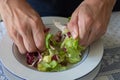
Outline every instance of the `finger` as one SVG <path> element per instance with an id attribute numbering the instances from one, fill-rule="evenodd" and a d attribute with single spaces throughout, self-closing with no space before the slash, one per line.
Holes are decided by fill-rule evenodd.
<path id="1" fill-rule="evenodd" d="M 79 32 L 80 42 L 81 45 L 86 46 L 90 33 L 92 26 L 91 28 L 92 22 L 92 21 L 89 17 L 85 16 L 79 16 L 78 24 L 79 28 Z"/>
<path id="2" fill-rule="evenodd" d="M 37 51 L 37 50 L 33 37 L 32 31 L 30 27 L 26 27 L 26 31 L 24 32 L 22 32 L 22 35 L 21 33 L 25 47 L 28 52 L 33 52 Z"/>
<path id="3" fill-rule="evenodd" d="M 74 12 L 72 15 L 70 22 L 67 24 L 67 27 L 71 33 L 74 39 L 78 37 L 78 32 L 79 34 L 78 30 L 78 26 L 77 21 L 78 21 L 78 17 L 77 14 L 78 16 L 77 12 Z"/>
<path id="4" fill-rule="evenodd" d="M 18 34 L 17 35 L 17 39 L 16 37 L 15 44 L 17 45 L 18 49 L 19 50 L 21 54 L 25 54 L 27 51 L 24 45 L 22 37 Z"/>
<path id="5" fill-rule="evenodd" d="M 80 40 L 80 44 L 84 46 L 86 45 L 90 34 L 89 34 L 91 30 L 92 27 L 90 26 L 93 24 L 94 20 L 92 12 L 88 5 L 87 5 L 83 3 L 81 4 L 80 4 L 79 8 L 79 12 L 78 16 L 79 14 L 78 19 L 79 33 Z"/>
<path id="6" fill-rule="evenodd" d="M 16 30 L 14 30 L 14 27 L 12 33 L 9 33 L 10 36 L 13 40 L 16 45 L 17 45 L 18 49 L 22 55 L 23 54 L 27 52 L 27 51 L 24 45 L 23 40 L 19 33 L 18 34 Z"/>
<path id="7" fill-rule="evenodd" d="M 97 34 L 96 30 L 94 30 L 94 27 L 91 31 L 90 35 L 88 39 L 87 46 L 88 46 L 94 42 L 95 40 L 99 38 Z"/>
<path id="8" fill-rule="evenodd" d="M 43 51 L 45 48 L 45 41 L 44 43 L 45 39 L 44 29 L 45 29 L 44 25 L 41 20 L 39 20 L 35 23 L 33 23 L 34 28 L 33 26 L 32 29 L 32 30 L 34 41 L 36 46 L 39 51 Z"/>
<path id="9" fill-rule="evenodd" d="M 89 36 L 91 29 L 90 31 L 90 26 L 88 24 L 87 26 L 85 22 L 84 24 L 84 21 L 79 20 L 78 25 L 79 23 L 79 31 L 80 43 L 81 45 L 86 46 L 87 41 L 88 41 Z"/>

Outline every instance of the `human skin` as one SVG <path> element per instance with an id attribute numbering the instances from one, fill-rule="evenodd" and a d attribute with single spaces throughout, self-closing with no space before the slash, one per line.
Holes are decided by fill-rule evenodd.
<path id="1" fill-rule="evenodd" d="M 44 41 L 45 39 L 44 29 L 45 27 L 40 17 L 27 2 L 26 0 L 0 0 L 0 12 L 3 20 L 6 26 L 9 35 L 17 46 L 19 50 L 21 53 L 32 52 L 41 51 L 45 49 Z M 115 0 L 84 0 L 73 13 L 71 17 L 71 19 L 67 26 L 73 37 L 74 38 L 80 38 L 80 44 L 84 46 L 87 46 L 94 42 L 94 41 L 98 39 L 106 32 L 108 23 L 110 18 L 111 13 L 115 2 Z"/>
<path id="2" fill-rule="evenodd" d="M 70 31 L 71 32 L 73 37 L 75 38 L 79 37 L 80 39 L 80 44 L 87 47 L 88 46 L 98 39 L 103 35 L 104 35 L 107 29 L 107 27 L 112 11 L 113 7 L 115 3 L 115 0 L 84 0 L 77 8 L 73 13 L 71 17 L 71 19 L 67 26 Z"/>
<path id="3" fill-rule="evenodd" d="M 45 40 L 44 34 L 45 36 L 44 31 L 44 26 L 40 17 L 37 12 L 35 12 L 32 8 L 26 1 L 27 0 L 0 0 L 0 12 L 3 20 L 6 26 L 8 32 L 10 36 L 14 42 L 17 46 L 20 52 L 23 53 L 29 52 L 42 51 L 44 48 L 44 38 Z"/>

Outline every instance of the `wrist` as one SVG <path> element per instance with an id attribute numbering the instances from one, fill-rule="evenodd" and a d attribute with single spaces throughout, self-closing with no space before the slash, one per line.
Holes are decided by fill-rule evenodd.
<path id="1" fill-rule="evenodd" d="M 115 0 L 83 0 L 86 2 L 92 4 L 94 4 L 99 3 L 97 4 L 102 3 L 104 3 L 107 4 L 105 3 L 109 4 L 113 4 L 117 1 Z"/>
<path id="2" fill-rule="evenodd" d="M 12 9 L 18 7 L 18 5 L 22 5 L 22 3 L 28 2 L 25 0 L 0 0 L 0 13 L 1 13 L 7 10 L 8 9 Z"/>
<path id="3" fill-rule="evenodd" d="M 101 6 L 104 5 L 110 6 L 108 7 L 112 6 L 112 8 L 115 4 L 116 0 L 84 0 L 84 2 L 90 5 L 100 6 L 99 5 Z"/>
<path id="4" fill-rule="evenodd" d="M 13 6 L 19 4 L 21 2 L 28 2 L 25 0 L 0 0 L 0 8 L 4 8 L 5 10 L 4 6 L 8 5 Z"/>
<path id="5" fill-rule="evenodd" d="M 10 16 L 13 17 L 14 11 L 18 9 L 28 1 L 24 0 L 0 0 L 0 13 L 2 18 L 4 19 L 9 16 L 10 18 Z"/>
<path id="6" fill-rule="evenodd" d="M 88 5 L 92 10 L 94 13 L 95 14 L 99 13 L 102 9 L 102 11 L 106 10 L 112 11 L 113 8 L 116 1 L 117 0 L 84 0 L 84 3 Z M 105 10 L 103 10 L 103 9 L 104 9 Z"/>

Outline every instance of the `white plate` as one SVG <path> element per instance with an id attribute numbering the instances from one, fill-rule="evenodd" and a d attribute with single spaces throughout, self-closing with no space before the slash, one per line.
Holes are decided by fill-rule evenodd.
<path id="1" fill-rule="evenodd" d="M 3 64 L 6 68 L 7 69 L 12 73 L 15 75 L 16 75 L 24 79 L 31 80 L 39 80 L 37 79 L 42 80 L 72 80 L 77 79 L 86 75 L 92 71 L 94 69 L 95 69 L 100 62 L 102 58 L 103 54 L 103 45 L 101 40 L 99 40 L 92 44 L 84 56 L 85 56 L 82 62 L 81 62 L 72 68 L 71 69 L 59 72 L 40 72 L 29 68 L 25 66 L 24 61 L 24 59 L 19 56 L 15 57 L 16 55 L 13 54 L 13 51 L 15 51 L 15 48 L 13 48 L 13 43 L 10 38 L 6 35 L 3 39 L 0 44 L 0 59 L 1 59 Z M 55 32 L 57 31 L 56 27 L 53 27 L 53 20 L 59 21 L 63 24 L 65 24 L 68 20 L 66 18 L 60 17 L 44 17 L 42 18 L 44 23 L 45 24 L 49 27 L 51 27 L 52 31 Z"/>

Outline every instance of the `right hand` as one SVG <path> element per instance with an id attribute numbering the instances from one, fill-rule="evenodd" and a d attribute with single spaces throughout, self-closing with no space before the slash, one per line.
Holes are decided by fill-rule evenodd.
<path id="1" fill-rule="evenodd" d="M 0 7 L 0 9 L 1 15 L 6 26 L 8 32 L 10 36 L 14 42 L 17 46 L 20 52 L 23 53 L 30 52 L 34 52 L 39 50 L 40 51 L 44 49 L 44 41 L 45 37 L 44 30 L 44 24 L 43 24 L 41 19 L 40 18 L 40 17 L 32 8 L 25 0 L 4 0 L 7 2 L 3 2 L 3 3 Z"/>

